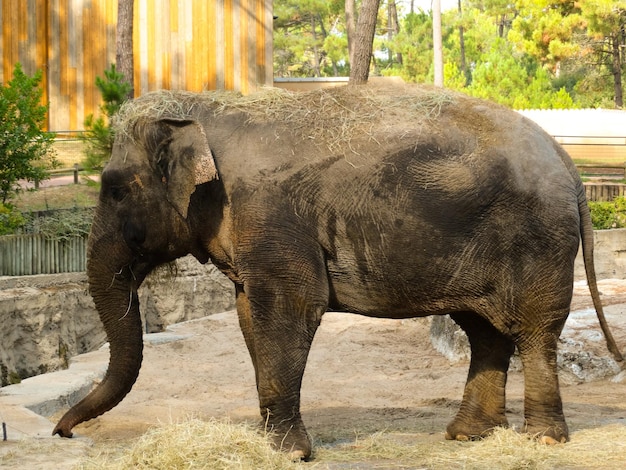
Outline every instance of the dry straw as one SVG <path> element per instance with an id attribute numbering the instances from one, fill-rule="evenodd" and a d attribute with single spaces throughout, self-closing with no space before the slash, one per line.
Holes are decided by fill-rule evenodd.
<path id="1" fill-rule="evenodd" d="M 131 468 L 144 469 L 252 469 L 259 470 L 309 468 L 313 469 L 342 468 L 377 469 L 403 468 L 441 470 L 455 468 L 470 470 L 494 469 L 499 470 L 528 469 L 545 470 L 568 468 L 575 469 L 622 469 L 626 460 L 626 426 L 616 424 L 574 432 L 570 443 L 548 446 L 510 429 L 497 428 L 489 438 L 474 442 L 447 441 L 407 434 L 377 433 L 349 443 L 330 446 L 317 445 L 313 462 L 306 464 L 293 463 L 285 455 L 271 449 L 268 438 L 250 426 L 213 420 L 207 422 L 192 420 L 157 428 L 147 433 L 121 455 L 95 458 L 80 468 L 87 469 L 93 468 L 114 470 Z"/>
<path id="2" fill-rule="evenodd" d="M 397 135 L 404 129 L 417 129 L 440 113 L 444 106 L 454 101 L 456 94 L 428 87 L 397 86 L 357 87 L 346 86 L 300 93 L 296 93 L 274 88 L 267 88 L 257 93 L 245 96 L 237 93 L 220 91 L 197 93 L 178 91 L 161 91 L 150 93 L 126 103 L 122 108 L 115 121 L 116 132 L 131 135 L 134 124 L 140 118 L 163 119 L 213 119 L 231 113 L 242 113 L 242 123 L 273 123 L 298 135 L 305 140 L 309 140 L 333 150 L 350 146 L 351 142 L 358 139 L 373 140 L 391 130 Z"/>
<path id="3" fill-rule="evenodd" d="M 126 470 L 131 469 L 171 470 L 194 469 L 217 470 L 286 470 L 300 468 L 284 454 L 275 450 L 270 446 L 269 437 L 259 432 L 251 426 L 243 424 L 232 424 L 226 421 L 189 419 L 182 422 L 158 427 L 149 431 L 138 439 L 131 448 L 123 451 L 121 455 L 102 455 L 93 458 L 83 464 L 82 469 Z"/>
<path id="4" fill-rule="evenodd" d="M 380 468 L 420 468 L 432 470 L 447 470 L 453 468 L 461 468 L 467 470 L 511 470 L 524 469 L 547 470 L 568 468 L 573 469 L 623 469 L 626 461 L 626 426 L 615 424 L 598 428 L 579 431 L 573 434 L 570 442 L 552 446 L 542 444 L 526 435 L 511 429 L 497 428 L 491 436 L 481 441 L 469 442 L 444 441 L 412 444 L 401 444 L 406 441 L 406 435 L 399 439 L 397 435 L 386 433 L 375 434 L 351 444 L 332 448 L 323 448 L 318 451 L 318 459 L 325 462 L 348 462 L 354 464 L 364 462 L 376 462 L 380 465 L 386 462 L 389 466 Z"/>

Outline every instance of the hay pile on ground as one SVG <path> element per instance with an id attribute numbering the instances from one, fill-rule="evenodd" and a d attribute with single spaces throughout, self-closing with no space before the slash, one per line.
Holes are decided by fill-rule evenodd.
<path id="1" fill-rule="evenodd" d="M 494 469 L 499 470 L 527 469 L 548 470 L 565 468 L 576 469 L 622 469 L 626 460 L 626 427 L 622 425 L 611 425 L 603 427 L 579 431 L 573 434 L 569 443 L 551 446 L 542 444 L 526 435 L 510 429 L 497 428 L 490 437 L 476 442 L 440 441 L 435 443 L 407 444 L 407 435 L 403 439 L 396 435 L 383 433 L 373 435 L 349 445 L 319 449 L 317 455 L 319 460 L 351 463 L 376 461 L 380 463 L 387 462 L 400 468 L 404 465 L 432 470 L 447 470 L 453 468 L 461 468 L 468 470 Z"/>
<path id="2" fill-rule="evenodd" d="M 548 446 L 510 429 L 496 429 L 492 436 L 477 442 L 441 441 L 416 444 L 410 434 L 378 433 L 346 444 L 316 445 L 314 460 L 306 465 L 290 462 L 288 457 L 271 449 L 268 438 L 249 426 L 213 420 L 206 422 L 193 419 L 182 423 L 161 427 L 147 433 L 120 456 L 102 456 L 92 459 L 81 467 L 85 469 L 107 469 L 114 470 L 131 468 L 146 469 L 253 469 L 258 470 L 308 468 L 322 469 L 333 468 L 421 468 L 434 470 L 455 468 L 472 469 L 534 469 L 581 468 L 621 469 L 626 461 L 626 426 L 614 425 L 575 432 L 569 444 Z"/>
<path id="3" fill-rule="evenodd" d="M 332 150 L 350 143 L 353 139 L 364 137 L 376 140 L 376 134 L 396 126 L 419 128 L 422 124 L 439 115 L 443 107 L 455 100 L 455 95 L 448 91 L 427 87 L 397 86 L 355 87 L 347 86 L 296 93 L 274 88 L 267 88 L 257 93 L 245 96 L 234 92 L 217 91 L 198 93 L 165 90 L 149 93 L 124 104 L 114 122 L 116 132 L 132 136 L 133 125 L 141 118 L 164 119 L 200 119 L 207 116 L 218 117 L 233 112 L 242 112 L 246 123 L 271 122 L 281 125 L 304 138 L 324 145 Z"/>
<path id="4" fill-rule="evenodd" d="M 228 470 L 232 469 L 247 470 L 293 469 L 297 468 L 296 464 L 290 461 L 287 455 L 271 449 L 269 438 L 250 426 L 242 424 L 235 425 L 225 421 L 211 420 L 206 422 L 196 419 L 190 419 L 183 422 L 155 428 L 138 439 L 131 448 L 123 451 L 121 455 L 101 455 L 91 459 L 82 466 L 83 469 L 99 469 L 118 470 L 137 469 L 166 470 L 189 469 Z"/>

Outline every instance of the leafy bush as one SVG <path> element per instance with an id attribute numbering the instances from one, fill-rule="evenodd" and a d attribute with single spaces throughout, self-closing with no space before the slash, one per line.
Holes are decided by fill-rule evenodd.
<path id="1" fill-rule="evenodd" d="M 43 92 L 40 86 L 42 74 L 39 70 L 32 78 L 23 72 L 21 65 L 16 63 L 13 73 L 13 79 L 5 85 L 0 87 L 0 202 L 4 204 L 20 189 L 19 180 L 40 181 L 48 178 L 48 168 L 54 167 L 57 163 L 51 150 L 54 134 L 42 130 L 45 123 L 48 107 L 41 104 Z"/>
<path id="2" fill-rule="evenodd" d="M 87 116 L 84 124 L 86 131 L 82 137 L 86 143 L 85 158 L 82 163 L 84 168 L 88 170 L 101 170 L 106 162 L 110 157 L 112 151 L 114 136 L 110 123 L 111 119 L 117 112 L 127 97 L 132 88 L 130 84 L 126 82 L 123 75 L 117 72 L 114 63 L 104 72 L 104 78 L 96 77 L 96 86 L 100 90 L 104 102 L 100 108 L 102 115 L 96 118 L 92 115 Z"/>
<path id="3" fill-rule="evenodd" d="M 0 204 L 0 235 L 5 235 L 15 233 L 18 229 L 24 225 L 25 220 L 21 213 L 12 206 L 13 205 L 4 204 Z"/>
<path id="4" fill-rule="evenodd" d="M 592 223 L 594 229 L 600 229 L 621 228 L 626 227 L 626 197 L 620 196 L 611 201 L 605 202 L 597 202 L 589 201 L 588 203 L 591 214 Z"/>
<path id="5" fill-rule="evenodd" d="M 56 210 L 43 213 L 38 213 L 26 214 L 26 219 L 22 231 L 28 233 L 34 233 L 41 234 L 50 239 L 63 240 L 88 235 L 91 227 L 93 216 L 93 209 L 84 208 L 86 209 L 78 209 Z"/>

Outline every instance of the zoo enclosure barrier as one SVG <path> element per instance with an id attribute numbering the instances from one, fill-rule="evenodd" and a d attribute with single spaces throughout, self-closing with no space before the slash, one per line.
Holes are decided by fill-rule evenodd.
<path id="1" fill-rule="evenodd" d="M 63 239 L 52 239 L 40 234 L 27 234 L 25 235 L 9 235 L 0 237 L 0 276 L 16 276 L 42 274 L 52 274 L 68 272 L 81 272 L 86 270 L 87 236 L 79 236 Z"/>
<path id="2" fill-rule="evenodd" d="M 565 136 L 555 135 L 554 137 L 575 161 L 579 161 L 576 165 L 581 175 L 592 177 L 604 177 L 618 179 L 626 179 L 626 136 Z"/>

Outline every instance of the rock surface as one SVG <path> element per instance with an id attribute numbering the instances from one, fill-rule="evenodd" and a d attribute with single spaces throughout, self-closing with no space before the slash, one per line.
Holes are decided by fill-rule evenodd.
<path id="1" fill-rule="evenodd" d="M 0 331 L 0 384 L 4 386 L 38 374 L 66 368 L 71 357 L 97 349 L 105 343 L 106 337 L 88 290 L 86 275 L 82 273 L 69 273 L 65 274 L 0 278 L 0 317 L 2 324 Z M 171 270 L 162 269 L 152 274 L 140 289 L 139 293 L 146 334 L 162 331 L 169 325 L 232 309 L 234 305 L 234 290 L 231 282 L 212 265 L 202 265 L 189 257 L 179 260 Z"/>

